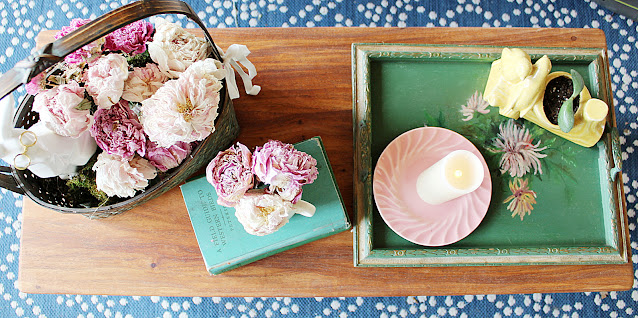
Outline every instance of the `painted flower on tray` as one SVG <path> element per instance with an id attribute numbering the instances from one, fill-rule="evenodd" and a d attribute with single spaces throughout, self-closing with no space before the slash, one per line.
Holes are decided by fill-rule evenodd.
<path id="1" fill-rule="evenodd" d="M 139 20 L 114 31 L 105 37 L 104 47 L 109 50 L 116 51 L 120 51 L 124 53 L 134 55 L 144 53 L 146 50 L 146 42 L 151 42 L 154 29 L 153 25 L 147 21 Z"/>
<path id="2" fill-rule="evenodd" d="M 318 172 L 317 167 L 317 161 L 311 156 L 303 152 L 296 150 L 291 144 L 287 144 L 274 140 L 270 140 L 262 147 L 257 147 L 253 155 L 252 162 L 253 173 L 263 182 L 269 184 L 269 191 L 280 195 L 286 200 L 290 200 L 293 204 L 298 202 L 301 198 L 302 194 L 302 186 L 313 182 L 317 178 Z"/>
<path id="3" fill-rule="evenodd" d="M 179 142 L 167 148 L 160 147 L 156 144 L 152 142 L 147 143 L 146 158 L 150 163 L 161 171 L 164 172 L 177 166 L 192 152 L 192 145 L 189 143 Z"/>
<path id="4" fill-rule="evenodd" d="M 535 145 L 529 131 L 526 127 L 517 124 L 514 120 L 511 119 L 506 122 L 499 125 L 499 133 L 493 143 L 496 153 L 502 153 L 500 161 L 500 169 L 502 174 L 509 173 L 511 177 L 522 177 L 527 173 L 534 169 L 534 174 L 538 173 L 542 175 L 542 169 L 540 159 L 546 157 L 546 154 L 540 153 L 547 147 L 540 147 L 540 140 Z"/>
<path id="5" fill-rule="evenodd" d="M 146 99 L 151 97 L 168 79 L 159 69 L 157 65 L 149 62 L 145 67 L 134 67 L 124 84 L 122 96 L 123 99 L 134 102 L 141 102 Z"/>
<path id="6" fill-rule="evenodd" d="M 123 100 L 108 109 L 98 109 L 94 115 L 94 121 L 90 129 L 91 134 L 95 139 L 99 147 L 110 154 L 119 156 L 127 160 L 132 159 L 136 153 L 142 156 L 146 156 L 146 148 L 147 138 L 137 117 L 133 111 L 129 109 L 128 102 Z"/>
<path id="7" fill-rule="evenodd" d="M 221 78 L 215 77 L 219 74 L 218 64 L 208 59 L 194 63 L 178 80 L 169 80 L 150 98 L 143 101 L 141 109 L 142 113 L 142 124 L 150 140 L 155 142 L 162 147 L 169 147 L 179 141 L 188 142 L 203 140 L 213 132 L 220 96 L 219 91 L 222 87 Z"/>
<path id="8" fill-rule="evenodd" d="M 466 105 L 461 105 L 461 112 L 464 117 L 462 120 L 467 121 L 471 120 L 474 116 L 474 113 L 477 112 L 484 114 L 489 113 L 489 103 L 483 99 L 481 92 L 476 91 L 468 100 Z"/>
<path id="9" fill-rule="evenodd" d="M 289 201 L 282 199 L 280 195 L 264 193 L 260 189 L 255 192 L 249 192 L 243 195 L 235 207 L 236 212 L 235 214 L 238 220 L 249 234 L 261 236 L 273 233 L 287 223 L 291 217 L 295 214 L 293 210 L 293 204 Z"/>
<path id="10" fill-rule="evenodd" d="M 237 143 L 236 146 L 232 146 L 227 150 L 219 152 L 215 158 L 209 163 L 206 169 L 206 177 L 209 183 L 213 184 L 218 196 L 218 204 L 229 207 L 235 206 L 248 190 L 252 188 L 254 184 L 254 176 L 251 170 L 251 153 L 247 147 L 241 143 Z"/>
<path id="11" fill-rule="evenodd" d="M 110 54 L 101 57 L 93 64 L 89 68 L 86 74 L 86 90 L 93 99 L 99 108 L 109 108 L 120 100 L 123 92 L 125 80 L 128 78 L 128 63 L 125 57 L 119 54 Z"/>
<path id="12" fill-rule="evenodd" d="M 530 215 L 533 208 L 533 204 L 537 203 L 536 202 L 536 193 L 528 188 L 528 180 L 521 178 L 515 178 L 509 182 L 509 188 L 512 194 L 505 199 L 503 203 L 509 203 L 507 209 L 512 212 L 512 217 L 517 215 L 520 216 L 521 221 L 526 214 Z"/>
<path id="13" fill-rule="evenodd" d="M 136 191 L 145 189 L 148 185 L 148 180 L 155 178 L 157 174 L 156 169 L 145 159 L 138 156 L 129 161 L 119 156 L 111 155 L 103 151 L 98 157 L 97 161 L 92 168 L 96 173 L 96 182 L 98 190 L 104 191 L 110 197 L 116 196 L 124 198 L 134 196 Z"/>
<path id="14" fill-rule="evenodd" d="M 84 88 L 80 86 L 77 82 L 73 81 L 67 84 L 56 86 L 51 89 L 42 91 L 34 97 L 33 110 L 39 113 L 41 122 L 42 120 L 48 128 L 63 136 L 72 137 L 77 137 L 89 128 L 92 117 L 89 110 L 77 109 L 84 99 Z"/>
<path id="15" fill-rule="evenodd" d="M 209 47 L 208 43 L 205 39 L 194 36 L 176 24 L 167 22 L 163 19 L 157 17 L 156 22 L 156 31 L 152 42 L 148 42 L 148 50 L 152 60 L 159 65 L 160 70 L 171 78 L 176 78 L 192 64 L 197 61 L 206 58 L 209 52 Z"/>
<path id="16" fill-rule="evenodd" d="M 64 58 L 64 61 L 69 64 L 75 64 L 85 62 L 90 59 L 91 55 L 98 54 L 101 52 L 101 45 L 104 40 L 100 39 L 89 44 L 85 45 L 81 48 L 71 53 Z M 90 22 L 90 19 L 85 19 L 75 18 L 77 19 L 72 19 L 70 25 L 62 27 L 61 30 L 54 35 L 55 39 L 59 39 L 74 31 L 80 27 Z"/>

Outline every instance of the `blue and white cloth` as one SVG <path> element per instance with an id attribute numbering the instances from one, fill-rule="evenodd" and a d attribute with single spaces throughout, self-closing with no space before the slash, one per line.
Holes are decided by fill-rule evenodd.
<path id="1" fill-rule="evenodd" d="M 55 295 L 24 294 L 17 290 L 16 285 L 20 247 L 22 197 L 3 189 L 0 193 L 0 317 L 175 317 L 404 317 L 638 317 L 638 284 L 634 276 L 634 290 L 591 293 L 392 297 L 370 298 L 363 297 L 343 298 L 234 298 Z M 638 163 L 633 152 L 638 145 L 638 109 L 635 100 L 638 96 L 638 22 L 612 12 L 589 0 L 458 0 L 454 1 L 438 0 L 347 1 L 343 0 L 225 0 L 188 1 L 208 27 L 313 27 L 317 26 L 370 27 L 409 27 L 413 26 L 442 27 L 543 27 L 600 28 L 607 34 L 615 109 L 622 147 L 623 177 L 627 199 L 633 263 L 637 264 L 636 202 L 638 183 Z M 4 73 L 18 61 L 26 57 L 34 47 L 36 35 L 42 30 L 57 29 L 69 24 L 71 18 L 94 18 L 125 4 L 129 0 L 0 0 L 0 72 Z M 176 19 L 187 27 L 196 27 L 185 20 Z"/>

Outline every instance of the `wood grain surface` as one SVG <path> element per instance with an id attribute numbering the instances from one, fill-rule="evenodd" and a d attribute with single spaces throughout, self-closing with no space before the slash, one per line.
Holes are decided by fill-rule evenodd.
<path id="1" fill-rule="evenodd" d="M 634 280 L 632 263 L 616 265 L 463 267 L 427 268 L 354 268 L 352 233 L 344 232 L 267 258 L 217 276 L 210 276 L 205 269 L 180 191 L 176 189 L 135 209 L 104 220 L 91 221 L 81 216 L 60 214 L 40 207 L 28 199 L 24 200 L 18 286 L 22 292 L 35 293 L 188 296 L 379 296 L 598 291 L 630 289 Z M 234 43 L 246 44 L 252 53 L 249 57 L 260 72 L 254 82 L 263 87 L 259 96 L 244 96 L 234 102 L 241 130 L 239 141 L 252 148 L 272 138 L 292 143 L 318 135 L 322 137 L 346 205 L 352 219 L 353 175 L 352 94 L 350 44 L 363 42 L 572 47 L 607 47 L 603 31 L 592 29 L 436 28 L 243 28 L 239 29 L 210 29 L 212 36 L 223 49 Z M 51 41 L 51 31 L 39 35 L 39 44 Z"/>

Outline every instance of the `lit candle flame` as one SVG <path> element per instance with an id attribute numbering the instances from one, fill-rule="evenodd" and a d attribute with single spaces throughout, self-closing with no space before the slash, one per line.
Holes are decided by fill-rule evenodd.
<path id="1" fill-rule="evenodd" d="M 457 179 L 458 178 L 462 177 L 463 173 L 462 170 L 455 170 L 454 175 Z"/>

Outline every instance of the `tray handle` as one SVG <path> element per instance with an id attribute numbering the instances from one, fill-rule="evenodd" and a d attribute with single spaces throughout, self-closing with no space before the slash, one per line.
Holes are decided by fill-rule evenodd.
<path id="1" fill-rule="evenodd" d="M 622 156 L 620 144 L 619 139 L 619 132 L 615 127 L 611 127 L 611 151 L 613 166 L 610 168 L 609 173 L 610 181 L 615 182 L 618 177 L 622 178 L 621 174 L 622 168 Z M 622 185 L 622 179 L 621 182 Z"/>

